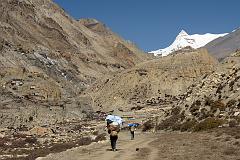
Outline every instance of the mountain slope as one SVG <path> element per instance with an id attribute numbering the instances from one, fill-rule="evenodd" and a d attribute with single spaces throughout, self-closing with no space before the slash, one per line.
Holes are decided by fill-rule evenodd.
<path id="1" fill-rule="evenodd" d="M 239 126 L 240 122 L 240 94 L 239 90 L 240 82 L 240 56 L 239 58 L 240 52 L 238 52 L 227 58 L 219 65 L 216 68 L 213 72 L 203 77 L 196 81 L 187 89 L 185 93 L 176 97 L 176 99 L 180 99 L 175 103 L 171 104 L 168 111 L 165 112 L 164 116 L 160 117 L 160 122 L 157 122 L 157 129 L 162 130 L 170 129 L 174 130 L 189 131 L 199 131 L 206 130 L 214 128 L 221 126 L 222 127 L 230 126 L 231 127 Z"/>
<path id="2" fill-rule="evenodd" d="M 171 53 L 175 51 L 177 51 L 184 48 L 189 46 L 195 49 L 199 48 L 206 45 L 206 44 L 215 39 L 223 36 L 227 34 L 212 34 L 208 33 L 203 35 L 196 34 L 192 35 L 188 35 L 183 29 L 178 35 L 173 43 L 168 47 L 164 49 L 160 49 L 155 51 L 148 52 L 151 53 L 153 53 L 155 55 L 159 55 L 166 56 Z"/>
<path id="3" fill-rule="evenodd" d="M 222 59 L 228 56 L 233 52 L 234 52 L 238 49 L 240 49 L 240 29 L 238 29 L 234 31 L 223 37 L 218 38 L 204 46 L 205 49 L 206 47 L 210 54 L 219 59 Z"/>
<path id="4" fill-rule="evenodd" d="M 33 125 L 37 123 L 38 125 L 55 123 L 69 119 L 80 119 L 86 112 L 91 110 L 90 97 L 79 98 L 79 94 L 100 77 L 135 66 L 135 65 L 148 59 L 148 56 L 134 46 L 125 41 L 117 35 L 113 33 L 103 24 L 101 30 L 108 33 L 106 35 L 82 24 L 68 15 L 57 5 L 50 0 L 7 0 L 0 3 L 0 78 L 0 107 L 2 115 L 0 119 L 0 126 L 7 127 L 25 125 Z"/>
<path id="5" fill-rule="evenodd" d="M 146 100 L 150 99 L 153 97 L 163 97 L 166 95 L 177 95 L 185 92 L 188 86 L 190 85 L 197 79 L 204 74 L 212 72 L 214 68 L 218 63 L 213 57 L 209 56 L 206 50 L 197 50 L 187 53 L 177 54 L 173 56 L 169 56 L 165 57 L 159 59 L 146 62 L 138 65 L 121 73 L 115 75 L 111 77 L 107 77 L 98 81 L 92 86 L 86 90 L 87 93 L 92 95 L 95 103 L 94 110 L 103 110 L 107 111 L 120 108 L 125 110 L 129 110 L 133 107 L 146 105 Z"/>

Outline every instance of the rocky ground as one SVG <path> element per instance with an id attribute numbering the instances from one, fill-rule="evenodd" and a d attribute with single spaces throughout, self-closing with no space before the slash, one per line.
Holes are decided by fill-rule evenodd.
<path id="1" fill-rule="evenodd" d="M 218 129 L 210 132 L 192 133 L 167 132 L 159 133 L 151 134 L 153 133 L 137 133 L 135 140 L 131 141 L 130 136 L 128 132 L 121 132 L 118 143 L 118 149 L 115 153 L 110 150 L 110 145 L 108 141 L 103 143 L 93 144 L 86 147 L 80 147 L 69 150 L 61 153 L 55 154 L 51 154 L 45 158 L 39 158 L 36 160 L 63 160 L 67 159 L 72 160 L 84 160 L 88 159 L 95 160 L 105 160 L 120 159 L 125 160 L 127 159 L 132 160 L 136 159 L 149 160 L 157 160 L 162 159 L 167 160 L 171 160 L 175 159 L 179 160 L 183 160 L 187 159 L 192 160 L 200 160 L 204 159 L 215 160 L 239 160 L 240 154 L 239 150 L 240 148 L 240 144 L 238 132 L 239 132 L 239 128 L 234 131 L 224 131 L 224 129 Z"/>
<path id="2" fill-rule="evenodd" d="M 103 132 L 104 127 L 104 121 L 82 121 L 80 122 L 67 122 L 64 124 L 59 124 L 54 127 L 53 126 L 49 127 L 35 127 L 29 130 L 26 128 L 22 128 L 16 131 L 12 129 L 1 130 L 0 137 L 0 159 L 34 159 L 40 156 L 45 156 L 51 153 L 61 152 L 74 147 L 91 144 L 92 142 L 96 142 L 101 141 L 106 139 L 105 135 L 107 134 Z"/>

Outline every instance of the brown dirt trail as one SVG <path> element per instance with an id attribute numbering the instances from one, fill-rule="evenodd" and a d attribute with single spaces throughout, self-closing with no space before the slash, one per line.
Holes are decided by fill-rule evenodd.
<path id="1" fill-rule="evenodd" d="M 176 132 L 166 133 L 158 133 L 154 134 L 148 133 L 145 134 L 141 133 L 137 133 L 135 140 L 130 140 L 129 132 L 120 132 L 119 139 L 117 145 L 118 150 L 115 152 L 111 151 L 109 142 L 99 143 L 95 143 L 85 147 L 80 147 L 76 148 L 60 153 L 55 154 L 51 154 L 44 158 L 39 158 L 36 160 L 116 160 L 114 159 L 121 160 L 180 160 L 208 160 L 206 159 L 215 160 L 240 160 L 240 140 L 234 140 L 228 137 L 217 137 L 212 134 L 208 133 L 180 133 Z"/>

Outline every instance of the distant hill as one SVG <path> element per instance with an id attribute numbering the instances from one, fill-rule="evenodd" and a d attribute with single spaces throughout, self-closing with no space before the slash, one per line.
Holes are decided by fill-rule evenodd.
<path id="1" fill-rule="evenodd" d="M 240 49 L 240 29 L 238 29 L 234 31 L 225 36 L 221 37 L 218 38 L 208 43 L 204 48 L 207 48 L 210 54 L 219 59 L 222 59 L 228 56 L 232 53 L 236 51 L 238 49 Z"/>

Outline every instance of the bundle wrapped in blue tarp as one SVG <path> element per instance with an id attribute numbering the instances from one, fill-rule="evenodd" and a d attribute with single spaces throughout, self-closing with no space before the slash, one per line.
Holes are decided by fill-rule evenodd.
<path id="1" fill-rule="evenodd" d="M 137 123 L 130 123 L 129 122 L 128 127 L 137 127 L 141 124 Z"/>

